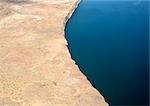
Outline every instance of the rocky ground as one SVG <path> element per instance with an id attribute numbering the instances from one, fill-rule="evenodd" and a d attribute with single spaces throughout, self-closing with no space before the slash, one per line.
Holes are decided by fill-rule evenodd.
<path id="1" fill-rule="evenodd" d="M 66 45 L 67 44 L 64 35 L 64 25 L 66 21 L 68 16 L 75 8 L 79 1 L 77 0 L 21 0 L 0 0 L 0 106 L 106 106 L 107 104 L 104 99 L 98 91 L 94 89 L 86 78 L 79 70 L 74 61 L 72 60 Z"/>

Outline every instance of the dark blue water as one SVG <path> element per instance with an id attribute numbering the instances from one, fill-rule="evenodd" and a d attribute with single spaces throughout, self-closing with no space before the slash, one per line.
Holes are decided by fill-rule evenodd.
<path id="1" fill-rule="evenodd" d="M 104 1 L 98 0 L 83 0 L 80 4 L 78 8 L 75 12 L 71 19 L 68 21 L 66 29 L 66 37 L 68 41 L 68 47 L 71 53 L 72 57 L 76 62 L 79 66 L 82 72 L 86 75 L 93 85 L 95 87 L 103 94 L 109 104 L 116 105 L 148 105 L 149 100 L 148 96 L 149 70 L 149 37 L 148 6 L 148 1 L 142 0 L 126 0 L 122 1 L 116 0 L 117 1 L 111 0 Z"/>

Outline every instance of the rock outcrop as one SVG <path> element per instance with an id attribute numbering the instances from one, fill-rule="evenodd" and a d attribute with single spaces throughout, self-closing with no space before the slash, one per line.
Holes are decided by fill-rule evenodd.
<path id="1" fill-rule="evenodd" d="M 92 86 L 85 76 L 81 73 L 73 60 L 72 60 L 68 50 L 66 41 L 64 35 L 64 26 L 67 20 L 79 2 L 78 0 L 1 0 L 0 3 L 0 106 L 106 106 L 107 104 L 104 99 L 98 91 L 94 88 Z"/>

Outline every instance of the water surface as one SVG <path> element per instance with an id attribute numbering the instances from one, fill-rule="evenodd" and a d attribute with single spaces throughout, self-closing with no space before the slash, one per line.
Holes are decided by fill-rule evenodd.
<path id="1" fill-rule="evenodd" d="M 148 105 L 148 85 L 149 77 L 148 79 L 149 69 L 149 64 L 148 60 L 149 56 L 148 49 L 148 36 L 149 38 L 148 31 L 149 28 L 148 23 L 148 1 L 136 0 L 129 0 L 119 1 L 109 0 L 105 1 L 99 0 L 83 0 L 80 4 L 78 8 L 75 12 L 71 19 L 68 21 L 66 29 L 66 37 L 68 41 L 68 47 L 71 53 L 72 57 L 76 62 L 83 73 L 86 75 L 93 85 L 95 87 L 103 94 L 109 104 L 116 105 Z"/>

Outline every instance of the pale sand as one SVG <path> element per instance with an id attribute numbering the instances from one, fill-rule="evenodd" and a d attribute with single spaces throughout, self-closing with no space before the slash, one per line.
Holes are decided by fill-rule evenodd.
<path id="1" fill-rule="evenodd" d="M 35 0 L 24 2 L 14 2 L 13 0 L 5 2 L 5 0 L 1 0 L 0 3 L 0 106 L 106 106 L 107 104 L 104 99 L 98 91 L 94 88 L 92 86 L 85 76 L 81 73 L 79 69 L 75 63 L 71 58 L 70 54 L 66 45 L 67 44 L 64 35 L 64 29 L 66 21 L 69 17 L 79 2 L 78 0 Z"/>

